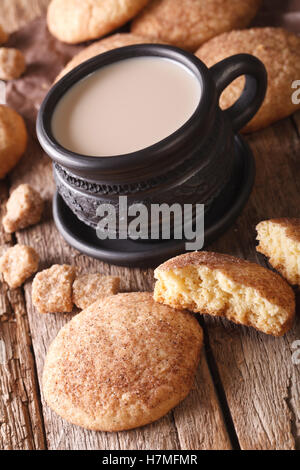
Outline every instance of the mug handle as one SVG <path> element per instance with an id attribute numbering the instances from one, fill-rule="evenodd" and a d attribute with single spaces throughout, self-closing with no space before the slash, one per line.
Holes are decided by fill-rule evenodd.
<path id="1" fill-rule="evenodd" d="M 257 58 L 249 54 L 237 54 L 225 59 L 210 68 L 217 90 L 219 99 L 224 89 L 233 81 L 241 75 L 245 75 L 246 81 L 244 89 L 239 99 L 230 107 L 224 111 L 232 122 L 233 130 L 238 131 L 244 127 L 254 116 L 258 111 L 264 100 L 267 88 L 267 73 L 264 64 Z"/>

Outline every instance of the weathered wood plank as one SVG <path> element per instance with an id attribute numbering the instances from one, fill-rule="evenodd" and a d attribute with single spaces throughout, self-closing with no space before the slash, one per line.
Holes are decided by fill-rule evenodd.
<path id="1" fill-rule="evenodd" d="M 1 282 L 0 287 L 0 449 L 18 449 L 22 450 L 29 449 L 43 449 L 45 445 L 45 440 L 42 417 L 40 407 L 38 386 L 28 321 L 23 293 L 21 289 L 10 290 L 5 282 Z M 0 239 L 1 255 L 12 243 L 12 238 L 3 232 L 1 226 L 0 233 Z M 4 207 L 7 196 L 7 188 L 4 182 L 0 183 L 1 219 L 4 212 Z"/>

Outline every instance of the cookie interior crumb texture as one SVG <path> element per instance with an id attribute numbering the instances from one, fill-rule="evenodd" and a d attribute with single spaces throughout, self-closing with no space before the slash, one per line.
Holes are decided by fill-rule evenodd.
<path id="1" fill-rule="evenodd" d="M 7 203 L 7 212 L 3 219 L 3 224 L 4 230 L 8 233 L 12 233 L 16 231 L 38 223 L 41 218 L 44 204 L 43 200 L 38 192 L 28 184 L 20 184 L 11 194 Z"/>
<path id="2" fill-rule="evenodd" d="M 34 277 L 32 288 L 32 300 L 34 305 L 40 313 L 58 313 L 71 312 L 73 308 L 72 291 L 72 286 L 76 272 L 75 267 L 67 265 L 54 265 L 50 268 L 40 272 Z"/>
<path id="3" fill-rule="evenodd" d="M 261 4 L 261 0 L 154 0 L 133 20 L 131 29 L 134 33 L 143 35 L 153 39 L 160 39 L 174 45 L 194 52 L 199 46 L 215 36 L 224 32 L 244 28 L 249 24 L 256 14 Z"/>
<path id="4" fill-rule="evenodd" d="M 77 277 L 73 284 L 73 301 L 77 307 L 83 309 L 88 307 L 94 302 L 99 299 L 106 296 L 113 295 L 117 294 L 119 292 L 120 282 L 120 278 L 111 276 L 105 276 L 98 273 L 92 273 L 90 274 L 85 274 Z"/>
<path id="5" fill-rule="evenodd" d="M 20 50 L 12 48 L 4 48 L 0 48 L 0 80 L 6 81 L 16 79 L 20 77 L 24 73 L 26 66 L 25 58 Z"/>
<path id="6" fill-rule="evenodd" d="M 150 0 L 90 0 L 86 1 L 72 0 L 52 0 L 48 8 L 47 20 L 49 31 L 58 39 L 67 43 L 78 43 L 89 40 L 99 38 L 120 27 L 136 15 Z"/>
<path id="7" fill-rule="evenodd" d="M 300 37 L 281 28 L 265 27 L 267 28 L 255 28 L 225 33 L 205 43 L 195 54 L 209 67 L 234 54 L 245 53 L 254 55 L 264 63 L 268 74 L 268 87 L 264 103 L 256 115 L 244 128 L 243 132 L 254 132 L 290 115 L 300 108 L 300 104 L 293 103 L 291 98 L 293 93 L 292 84 L 300 75 Z M 221 97 L 220 104 L 223 109 L 230 107 L 239 97 L 245 84 L 245 77 L 239 77 L 224 91 Z"/>
<path id="8" fill-rule="evenodd" d="M 256 227 L 258 236 L 259 244 L 256 249 L 270 259 L 270 264 L 284 276 L 291 284 L 300 286 L 300 218 L 282 218 L 280 219 L 274 219 L 260 222 Z"/>
<path id="9" fill-rule="evenodd" d="M 43 391 L 46 402 L 59 415 L 70 422 L 88 429 L 107 431 L 117 431 L 129 429 L 144 425 L 159 419 L 186 397 L 193 385 L 196 369 L 199 361 L 203 337 L 201 328 L 195 318 L 188 312 L 174 309 L 155 303 L 151 293 L 140 293 L 121 294 L 101 299 L 76 316 L 62 328 L 48 350 L 43 373 Z"/>
<path id="10" fill-rule="evenodd" d="M 179 256 L 168 261 L 155 270 L 155 277 L 157 281 L 155 286 L 154 297 L 156 301 L 169 305 L 175 308 L 185 308 L 195 312 L 217 316 L 223 316 L 234 322 L 253 327 L 267 334 L 281 336 L 291 328 L 295 312 L 295 298 L 293 290 L 279 275 L 256 264 L 227 255 L 209 252 L 195 252 Z"/>
<path id="11" fill-rule="evenodd" d="M 27 145 L 27 132 L 23 118 L 15 111 L 7 106 L 0 104 L 0 179 L 4 178 L 9 171 L 16 165 L 24 153 Z"/>
<path id="12" fill-rule="evenodd" d="M 18 244 L 8 249 L 0 259 L 0 271 L 3 275 L 4 279 L 11 288 L 15 288 L 19 287 L 33 274 L 38 270 L 39 256 L 33 248 L 29 246 L 21 245 Z"/>

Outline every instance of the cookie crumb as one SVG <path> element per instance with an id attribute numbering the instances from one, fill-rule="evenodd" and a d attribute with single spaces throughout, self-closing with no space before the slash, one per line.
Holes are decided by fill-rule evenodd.
<path id="1" fill-rule="evenodd" d="M 25 59 L 21 51 L 17 49 L 11 48 L 0 48 L 0 79 L 6 81 L 16 79 L 20 77 L 24 73 L 26 66 Z"/>
<path id="2" fill-rule="evenodd" d="M 75 266 L 65 265 L 54 265 L 47 269 L 43 270 L 36 275 L 33 281 L 32 290 L 32 300 L 34 305 L 40 313 L 58 313 L 71 312 L 73 308 L 72 293 L 72 286 L 76 272 Z"/>
<path id="3" fill-rule="evenodd" d="M 44 204 L 43 200 L 37 191 L 28 184 L 21 184 L 13 191 L 8 200 L 7 205 L 7 213 L 3 219 L 3 224 L 4 230 L 8 233 L 12 233 L 16 231 L 38 223 L 41 218 Z"/>
<path id="4" fill-rule="evenodd" d="M 32 247 L 24 245 L 16 244 L 16 245 L 8 249 L 0 259 L 0 271 L 3 275 L 4 279 L 11 288 L 15 288 L 19 287 L 33 274 L 37 271 L 39 262 L 39 257 L 35 250 Z"/>
<path id="5" fill-rule="evenodd" d="M 120 277 L 107 276 L 97 273 L 92 274 L 85 274 L 78 277 L 73 284 L 73 300 L 75 304 L 78 308 L 84 309 L 89 306 L 97 300 L 104 297 L 117 294 L 119 292 L 120 282 Z"/>

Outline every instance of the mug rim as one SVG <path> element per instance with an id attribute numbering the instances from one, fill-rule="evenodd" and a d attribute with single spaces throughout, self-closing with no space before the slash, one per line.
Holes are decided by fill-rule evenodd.
<path id="1" fill-rule="evenodd" d="M 171 154 L 174 161 L 174 150 L 182 147 L 194 133 L 198 131 L 198 138 L 201 139 L 201 133 L 204 137 L 210 120 L 209 115 L 216 106 L 215 91 L 209 70 L 203 62 L 193 54 L 176 47 L 162 44 L 145 43 L 118 48 L 98 55 L 80 64 L 60 79 L 49 91 L 43 101 L 38 114 L 36 127 L 38 139 L 45 152 L 57 163 L 74 171 L 84 172 L 119 173 L 135 168 L 140 168 L 147 164 L 152 167 L 155 162 L 161 162 L 161 156 Z M 51 125 L 54 109 L 65 93 L 71 89 L 74 85 L 92 73 L 107 65 L 135 57 L 160 57 L 170 59 L 188 68 L 201 83 L 201 95 L 195 110 L 188 120 L 174 132 L 157 143 L 134 152 L 110 156 L 91 156 L 79 154 L 63 147 L 55 138 L 52 132 Z M 182 158 L 181 152 L 177 152 Z"/>

